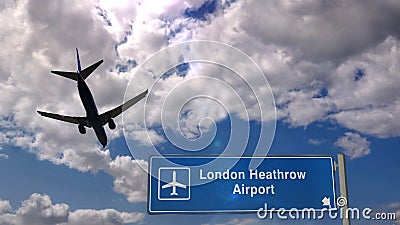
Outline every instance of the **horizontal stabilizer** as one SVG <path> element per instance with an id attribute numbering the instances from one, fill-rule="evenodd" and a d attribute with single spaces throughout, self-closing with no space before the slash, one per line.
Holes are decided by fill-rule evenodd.
<path id="1" fill-rule="evenodd" d="M 68 78 L 76 81 L 77 79 L 77 73 L 75 72 L 58 71 L 57 71 L 52 71 L 50 72 L 67 78 Z"/>
<path id="2" fill-rule="evenodd" d="M 94 64 L 84 69 L 80 74 L 84 80 L 104 61 L 102 59 Z M 67 78 L 77 81 L 77 72 L 58 71 L 52 71 L 50 72 Z"/>
<path id="3" fill-rule="evenodd" d="M 92 65 L 86 68 L 80 73 L 83 79 L 85 80 L 102 62 L 103 64 L 103 60 L 101 60 Z"/>

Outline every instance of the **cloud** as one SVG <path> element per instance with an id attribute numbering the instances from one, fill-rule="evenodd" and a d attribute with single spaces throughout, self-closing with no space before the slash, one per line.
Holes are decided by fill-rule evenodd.
<path id="1" fill-rule="evenodd" d="M 127 156 L 117 156 L 117 158 L 109 163 L 108 167 L 104 169 L 108 173 L 114 177 L 114 189 L 116 192 L 124 194 L 130 202 L 140 202 L 146 200 L 147 192 L 147 162 L 143 160 L 133 160 Z"/>
<path id="2" fill-rule="evenodd" d="M 384 206 L 391 209 L 393 209 L 400 208 L 400 202 L 394 202 L 390 203 Z"/>
<path id="3" fill-rule="evenodd" d="M 9 34 L 4 36 L 4 40 L 10 40 L 10 47 L 19 46 L 21 51 L 33 56 L 27 67 L 37 74 L 47 74 L 45 68 L 34 68 L 33 65 L 45 65 L 48 69 L 61 64 L 58 52 L 68 52 L 72 43 L 79 41 L 83 46 L 82 55 L 88 57 L 89 62 L 94 61 L 97 55 L 106 56 L 106 65 L 112 72 L 119 62 L 133 59 L 140 63 L 147 57 L 167 45 L 165 29 L 175 29 L 165 23 L 166 17 L 170 24 L 182 23 L 168 43 L 177 43 L 185 36 L 197 39 L 212 39 L 225 42 L 245 51 L 260 65 L 270 82 L 279 107 L 278 115 L 292 126 L 306 126 L 313 122 L 333 118 L 342 125 L 366 133 L 382 137 L 399 135 L 395 131 L 399 128 L 388 121 L 382 129 L 368 129 L 357 124 L 367 124 L 360 121 L 352 121 L 358 117 L 347 110 L 349 107 L 358 109 L 363 101 L 362 112 L 369 113 L 366 109 L 374 109 L 378 118 L 386 113 L 393 114 L 389 106 L 394 102 L 395 96 L 390 93 L 377 95 L 384 86 L 381 82 L 375 82 L 375 71 L 396 71 L 396 60 L 398 52 L 396 33 L 396 20 L 388 19 L 395 17 L 396 4 L 389 1 L 379 5 L 369 1 L 370 6 L 374 9 L 368 17 L 363 13 L 366 4 L 356 1 L 352 4 L 339 1 L 332 3 L 309 2 L 297 3 L 267 3 L 254 1 L 234 2 L 227 8 L 211 16 L 207 22 L 185 18 L 183 14 L 186 7 L 198 8 L 202 2 L 188 2 L 181 4 L 177 1 L 150 7 L 147 3 L 127 2 L 120 4 L 111 4 L 106 1 L 101 1 L 95 4 L 85 3 L 72 10 L 64 11 L 64 7 L 48 3 L 48 9 L 38 8 L 29 2 L 20 2 L 4 11 L 4 17 L 13 14 L 19 15 L 12 25 L 8 24 L 3 25 Z M 8 107 L 16 110 L 15 119 L 22 125 L 29 124 L 31 129 L 38 130 L 37 120 L 32 121 L 26 112 L 38 105 L 47 105 L 49 110 L 65 113 L 75 113 L 83 110 L 79 106 L 77 96 L 73 88 L 56 88 L 41 90 L 41 97 L 49 93 L 55 94 L 54 99 L 38 99 L 38 93 L 27 87 L 26 82 L 17 80 L 3 84 L 11 99 L 18 99 L 17 95 L 32 96 L 18 102 L 15 107 Z M 94 92 L 95 98 L 106 104 L 101 107 L 105 109 L 116 100 L 120 101 L 122 94 L 108 93 L 107 90 L 115 90 L 128 80 L 132 70 L 130 69 L 119 77 L 106 75 L 106 79 L 95 77 L 91 85 L 102 92 Z M 365 70 L 367 74 L 365 79 L 371 88 L 363 86 L 362 82 L 354 82 L 351 76 L 346 80 L 346 76 L 353 74 L 357 64 L 366 66 Z M 21 42 L 12 42 L 12 34 L 18 32 L 20 26 L 28 26 L 33 30 L 28 34 L 22 35 Z M 90 30 L 73 27 L 71 20 L 59 20 L 59 15 L 81 21 Z M 78 40 L 74 35 L 60 36 L 65 30 L 74 31 L 82 31 L 78 36 L 86 36 L 85 40 Z M 351 18 L 355 13 L 366 19 L 352 20 L 354 23 L 343 23 L 344 18 Z M 105 24 L 98 12 L 99 8 L 106 14 L 112 26 Z M 134 138 L 146 142 L 142 130 L 135 130 Z M 53 78 L 51 87 L 60 87 L 66 81 Z M 74 68 L 74 57 L 70 54 L 65 56 L 67 64 Z M 362 102 L 357 98 L 363 90 L 371 90 Z M 380 31 L 366 36 L 373 27 L 382 27 Z M 387 84 L 394 84 L 395 76 L 387 76 Z M 44 131 L 37 136 L 43 135 L 47 140 L 54 136 Z M 337 48 L 338 43 L 349 43 L 352 47 Z M 219 94 L 229 101 L 229 94 L 223 90 Z M 114 51 L 115 44 L 118 57 L 105 53 Z M 234 89 L 239 90 L 242 84 L 232 83 Z M 44 127 L 53 126 L 58 123 L 48 121 Z M 352 40 L 362 38 L 362 43 L 357 45 Z M 52 12 L 45 17 L 41 10 L 48 10 Z M 47 43 L 40 42 L 42 35 L 46 35 Z M 94 33 L 98 34 L 99 38 L 86 38 Z M 259 13 L 264 8 L 268 9 L 270 13 Z M 65 102 L 71 103 L 71 107 L 65 108 Z M 340 25 L 345 25 L 345 29 L 337 30 Z M 91 14 L 86 13 L 85 9 L 92 9 Z M 386 9 L 393 9 L 386 13 L 380 13 Z M 253 21 L 266 21 L 262 25 Z M 10 67 L 4 66 L 7 75 Z M 324 89 L 327 94 L 318 96 Z M 38 83 L 34 78 L 30 85 Z M 69 138 L 73 133 L 62 135 Z M 20 54 L 14 56 L 19 62 Z M 197 117 L 203 117 L 204 113 L 199 113 Z M 98 45 L 106 46 L 99 50 Z M 262 8 L 261 4 L 271 6 Z M 359 32 L 353 32 L 356 26 Z M 320 32 L 321 27 L 327 32 Z M 26 93 L 18 93 L 25 89 Z M 353 89 L 360 93 L 352 93 Z M 61 105 L 59 99 L 64 99 Z M 326 38 L 326 34 L 333 34 Z M 49 48 L 50 44 L 56 48 Z M 343 79 L 347 81 L 343 86 Z"/>
<path id="4" fill-rule="evenodd" d="M 80 209 L 74 211 L 69 214 L 68 222 L 60 223 L 60 225 L 77 225 L 82 224 L 95 225 L 99 224 L 110 225 L 120 225 L 124 224 L 139 223 L 143 221 L 144 215 L 143 213 L 131 212 L 133 213 L 121 212 L 117 211 L 113 209 L 96 210 L 88 209 Z"/>
<path id="5" fill-rule="evenodd" d="M 230 44 L 242 50 L 255 60 L 264 72 L 272 88 L 278 108 L 278 117 L 292 126 L 306 126 L 314 122 L 329 121 L 360 132 L 382 138 L 399 136 L 400 124 L 397 112 L 399 107 L 398 92 L 399 51 L 400 47 L 398 24 L 400 20 L 392 20 L 399 17 L 400 4 L 393 1 L 386 1 L 378 4 L 373 1 L 334 1 L 328 2 L 308 1 L 298 2 L 282 1 L 262 2 L 249 0 L 234 3 L 222 13 L 212 18 L 205 24 L 198 22 L 198 28 L 187 31 L 195 39 L 210 39 Z M 363 75 L 356 75 L 358 71 L 363 71 Z"/>
<path id="6" fill-rule="evenodd" d="M 369 154 L 371 150 L 370 149 L 370 143 L 366 138 L 362 138 L 359 134 L 350 132 L 345 132 L 345 136 L 338 138 L 338 139 L 335 143 L 335 145 L 339 147 L 344 149 L 344 153 L 352 159 L 353 159 L 365 156 Z"/>
<path id="7" fill-rule="evenodd" d="M 389 213 L 394 213 L 396 218 L 399 218 L 400 214 L 400 202 L 390 202 L 392 203 L 385 204 L 381 206 L 382 213 L 383 212 L 387 212 L 387 217 L 391 217 L 389 215 Z M 400 221 L 397 219 L 394 221 L 396 224 L 400 224 Z"/>
<path id="8" fill-rule="evenodd" d="M 87 66 L 103 57 L 104 63 L 86 81 L 91 88 L 100 112 L 103 112 L 122 103 L 126 85 L 129 79 L 128 75 L 124 74 L 117 75 L 113 68 L 120 62 L 114 48 L 118 42 L 118 30 L 110 30 L 99 15 L 94 3 L 84 2 L 71 6 L 70 2 L 60 2 L 42 1 L 38 4 L 31 1 L 15 1 L 5 6 L 0 12 L 0 39 L 3 43 L 7 43 L 0 54 L 0 94 L 4 97 L 0 98 L 0 114 L 0 137 L 2 145 L 14 145 L 28 150 L 32 153 L 36 154 L 39 160 L 48 160 L 56 164 L 64 164 L 79 171 L 96 173 L 98 170 L 102 170 L 114 177 L 114 189 L 118 192 L 124 194 L 131 201 L 144 201 L 146 191 L 144 186 L 146 175 L 141 167 L 135 163 L 140 163 L 146 166 L 145 162 L 136 162 L 129 157 L 112 160 L 109 151 L 100 151 L 93 131 L 89 130 L 86 135 L 80 135 L 75 125 L 60 122 L 41 117 L 36 113 L 36 109 L 74 116 L 84 115 L 84 111 L 78 96 L 75 82 L 50 74 L 49 70 L 56 69 L 74 71 L 76 67 L 74 47 L 79 47 L 82 65 Z M 107 131 L 110 137 L 117 137 L 122 133 L 119 125 L 119 130 L 113 131 Z M 130 189 L 126 189 L 127 183 L 131 184 Z M 124 160 L 125 164 L 119 164 L 120 160 Z M 120 117 L 116 121 L 120 125 Z M 124 165 L 128 168 L 119 168 Z M 116 24 L 111 17 L 112 23 Z"/>
<path id="9" fill-rule="evenodd" d="M 310 138 L 309 140 L 308 138 L 308 143 L 313 144 L 311 145 L 316 145 L 316 146 L 320 145 L 326 141 L 324 139 L 320 139 Z"/>
<path id="10" fill-rule="evenodd" d="M 30 198 L 22 202 L 22 206 L 16 212 L 17 221 L 23 224 L 55 224 L 63 222 L 67 220 L 69 211 L 69 207 L 65 204 L 57 204 L 53 205 L 51 201 L 49 196 L 45 195 L 42 195 L 35 193 L 30 196 Z"/>
<path id="11" fill-rule="evenodd" d="M 137 223 L 142 221 L 144 217 L 144 213 L 132 212 L 120 212 L 113 209 L 94 210 L 88 209 L 78 209 L 71 212 L 68 205 L 64 204 L 53 204 L 49 196 L 37 193 L 34 193 L 26 200 L 22 202 L 22 206 L 18 210 L 13 211 L 8 201 L 0 200 L 0 224 L 15 225 L 21 225 L 30 224 L 34 225 L 39 224 L 65 225 L 86 224 L 96 224 L 117 225 L 131 223 Z"/>
<path id="12" fill-rule="evenodd" d="M 256 223 L 257 221 L 256 219 L 252 219 L 248 218 L 244 219 L 239 219 L 235 218 L 237 219 L 232 219 L 228 221 L 225 223 L 219 223 L 214 225 L 218 225 L 246 225 Z"/>
<path id="13" fill-rule="evenodd" d="M 262 2 L 251 0 L 234 3 L 232 7 L 226 10 L 225 14 L 213 20 L 209 26 L 198 32 L 198 36 L 204 37 L 208 36 L 212 39 L 218 39 L 225 42 L 240 45 L 249 53 L 257 52 L 261 54 L 258 49 L 253 47 L 257 45 L 262 46 L 274 45 L 280 48 L 288 49 L 294 59 L 304 59 L 304 61 L 318 62 L 331 61 L 337 62 L 345 60 L 349 56 L 358 54 L 368 48 L 380 43 L 389 35 L 397 36 L 399 32 L 396 28 L 399 24 L 399 20 L 393 21 L 394 18 L 399 18 L 398 12 L 399 8 L 398 3 L 391 1 L 385 1 L 382 5 L 372 1 L 354 1 L 350 2 L 344 1 L 323 2 L 315 1 L 297 2 L 283 1 Z M 370 11 L 367 16 L 364 11 Z M 251 39 L 255 43 L 249 43 Z M 354 15 L 359 15 L 355 19 Z M 227 25 L 227 21 L 232 22 Z"/>
<path id="14" fill-rule="evenodd" d="M 142 202 L 146 200 L 147 186 L 147 162 L 143 160 L 134 160 L 129 156 L 118 156 L 113 160 L 111 159 L 109 150 L 103 151 L 97 149 L 93 151 L 83 151 L 81 152 L 73 150 L 68 150 L 64 151 L 63 157 L 59 159 L 56 163 L 60 163 L 67 165 L 71 168 L 73 168 L 83 172 L 89 172 L 96 173 L 99 169 L 114 177 L 114 191 L 122 194 L 126 196 L 128 201 L 133 202 Z"/>
<path id="15" fill-rule="evenodd" d="M 132 125 L 126 124 L 125 131 L 126 136 L 124 137 L 131 139 L 140 141 L 141 144 L 145 146 L 150 146 L 159 144 L 165 142 L 165 139 L 155 131 L 149 128 L 150 129 L 145 130 L 142 126 L 138 125 Z"/>
<path id="16" fill-rule="evenodd" d="M 380 137 L 391 137 L 400 135 L 399 131 L 400 125 L 397 111 L 400 109 L 400 101 L 398 97 L 399 84 L 400 80 L 398 73 L 400 69 L 400 65 L 397 60 L 400 56 L 400 41 L 392 37 L 388 37 L 385 41 L 373 48 L 341 65 L 337 70 L 336 75 L 338 78 L 333 86 L 329 90 L 334 99 L 335 105 L 341 110 L 332 116 L 337 122 L 345 126 L 358 131 Z M 360 80 L 354 82 L 354 73 L 358 68 L 362 68 L 364 75 Z"/>
<path id="17" fill-rule="evenodd" d="M 5 200 L 1 200 L 0 198 L 0 215 L 6 214 L 8 213 L 12 213 L 12 208 L 9 201 Z"/>

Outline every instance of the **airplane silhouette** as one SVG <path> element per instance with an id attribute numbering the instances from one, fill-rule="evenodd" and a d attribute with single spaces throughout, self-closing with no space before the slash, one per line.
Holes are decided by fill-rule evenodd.
<path id="1" fill-rule="evenodd" d="M 80 98 L 86 112 L 86 117 L 74 117 L 39 111 L 36 111 L 42 116 L 75 124 L 78 124 L 78 129 L 81 134 L 87 133 L 85 127 L 92 128 L 96 135 L 103 148 L 107 145 L 107 137 L 103 126 L 108 123 L 109 129 L 115 129 L 116 125 L 113 119 L 146 96 L 149 90 L 147 90 L 119 106 L 104 113 L 99 114 L 91 92 L 85 81 L 85 79 L 104 61 L 101 60 L 82 70 L 79 57 L 78 49 L 76 47 L 76 51 L 78 68 L 77 72 L 51 71 L 52 73 L 77 81 L 77 85 Z"/>
<path id="2" fill-rule="evenodd" d="M 163 189 L 167 188 L 172 187 L 172 193 L 169 195 L 173 195 L 178 196 L 178 193 L 176 191 L 176 187 L 185 188 L 186 188 L 186 185 L 184 185 L 176 181 L 176 172 L 174 169 L 173 174 L 173 178 L 172 182 L 169 183 L 162 186 L 162 190 Z"/>

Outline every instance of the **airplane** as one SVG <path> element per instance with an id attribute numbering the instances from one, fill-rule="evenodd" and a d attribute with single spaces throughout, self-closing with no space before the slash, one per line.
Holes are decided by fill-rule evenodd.
<path id="1" fill-rule="evenodd" d="M 172 193 L 169 195 L 173 196 L 172 195 L 178 196 L 178 193 L 176 191 L 176 187 L 185 188 L 186 188 L 186 185 L 184 185 L 176 181 L 176 171 L 173 171 L 173 178 L 172 182 L 169 183 L 162 186 L 162 190 L 163 189 L 167 188 L 172 187 Z"/>
<path id="2" fill-rule="evenodd" d="M 58 75 L 77 81 L 77 86 L 80 98 L 86 112 L 86 117 L 74 117 L 61 115 L 47 112 L 36 111 L 42 116 L 71 123 L 78 125 L 78 129 L 81 134 L 87 133 L 85 127 L 92 128 L 104 149 L 107 144 L 107 137 L 103 126 L 108 123 L 109 129 L 115 129 L 116 125 L 112 118 L 114 118 L 133 105 L 138 102 L 146 96 L 149 90 L 147 90 L 119 106 L 106 112 L 99 114 L 91 92 L 85 81 L 85 80 L 103 61 L 103 59 L 82 70 L 80 62 L 78 48 L 76 48 L 77 62 L 78 67 L 77 72 L 51 71 L 51 73 Z"/>

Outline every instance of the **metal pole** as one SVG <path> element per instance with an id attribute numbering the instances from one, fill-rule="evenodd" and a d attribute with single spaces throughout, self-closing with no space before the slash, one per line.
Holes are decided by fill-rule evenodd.
<path id="1" fill-rule="evenodd" d="M 348 213 L 349 204 L 348 199 L 348 193 L 347 186 L 346 171 L 345 158 L 344 154 L 338 154 L 338 161 L 339 173 L 340 193 L 341 197 L 345 198 L 344 199 L 345 203 L 340 210 L 342 210 L 342 224 L 345 225 L 350 225 L 350 219 Z"/>

